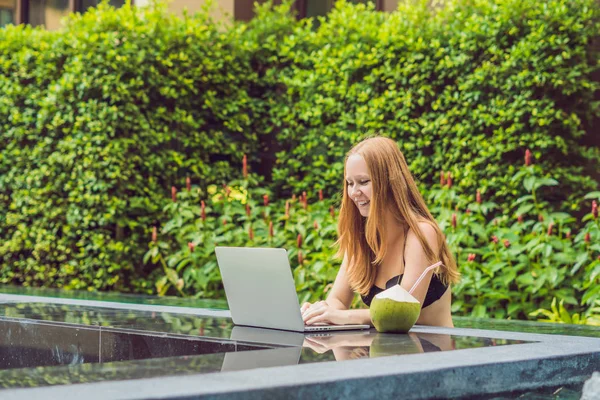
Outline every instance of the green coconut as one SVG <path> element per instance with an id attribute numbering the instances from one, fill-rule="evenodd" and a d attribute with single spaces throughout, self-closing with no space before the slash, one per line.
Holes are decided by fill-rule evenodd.
<path id="1" fill-rule="evenodd" d="M 399 285 L 394 286 L 376 295 L 372 301 L 370 308 L 370 313 L 373 324 L 378 332 L 406 333 L 413 327 L 419 316 L 421 308 L 420 302 Z"/>

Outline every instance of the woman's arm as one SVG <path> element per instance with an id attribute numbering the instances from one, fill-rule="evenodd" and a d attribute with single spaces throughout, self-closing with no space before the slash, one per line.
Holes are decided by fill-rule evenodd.
<path id="1" fill-rule="evenodd" d="M 409 231 L 406 240 L 405 255 L 405 266 L 404 275 L 402 279 L 401 285 L 405 290 L 409 291 L 427 267 L 431 264 L 427 258 L 424 250 L 415 232 Z M 435 254 L 439 253 L 439 245 L 437 242 L 437 232 L 429 223 L 421 222 L 419 227 L 425 239 Z M 431 279 L 433 275 L 433 271 L 429 271 L 411 295 L 423 305 Z"/>
<path id="2" fill-rule="evenodd" d="M 349 310 L 354 294 L 354 293 L 348 282 L 346 271 L 349 262 L 347 256 L 345 256 L 332 288 L 328 296 L 326 301 L 321 301 L 314 304 L 306 303 L 301 307 L 305 324 L 323 323 L 342 324 L 371 324 L 370 313 L 368 309 L 354 310 Z"/>

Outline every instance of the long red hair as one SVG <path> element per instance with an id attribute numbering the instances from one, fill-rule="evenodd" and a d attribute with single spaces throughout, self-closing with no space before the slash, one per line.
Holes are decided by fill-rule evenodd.
<path id="1" fill-rule="evenodd" d="M 454 258 L 449 249 L 444 235 L 428 209 L 414 181 L 401 151 L 393 140 L 379 136 L 366 139 L 354 146 L 346 155 L 346 160 L 352 155 L 360 155 L 365 161 L 369 170 L 372 184 L 372 192 L 368 219 L 363 217 L 347 193 L 345 179 L 338 225 L 338 257 L 348 256 L 347 276 L 352 289 L 363 295 L 367 294 L 374 283 L 376 276 L 376 268 L 384 259 L 388 244 L 384 228 L 383 230 L 386 209 L 391 210 L 393 216 L 398 223 L 407 227 L 415 233 L 423 248 L 430 264 L 440 261 L 444 264 L 437 268 L 435 272 L 444 284 L 456 283 L 460 276 Z M 418 227 L 418 222 L 427 222 L 435 229 L 440 248 L 436 255 Z M 344 166 L 344 179 L 346 175 L 346 166 Z"/>

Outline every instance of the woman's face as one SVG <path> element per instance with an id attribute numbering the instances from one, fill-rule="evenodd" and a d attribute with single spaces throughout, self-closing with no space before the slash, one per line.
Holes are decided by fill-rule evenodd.
<path id="1" fill-rule="evenodd" d="M 367 165 L 363 157 L 357 154 L 349 156 L 346 163 L 346 175 L 347 193 L 351 200 L 356 206 L 362 216 L 368 217 L 372 190 L 372 186 L 371 179 Z"/>

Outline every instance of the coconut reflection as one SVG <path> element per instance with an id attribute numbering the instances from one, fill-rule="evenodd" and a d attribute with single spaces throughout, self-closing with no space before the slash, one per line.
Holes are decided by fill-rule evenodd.
<path id="1" fill-rule="evenodd" d="M 426 333 L 390 334 L 371 332 L 363 332 L 359 333 L 348 333 L 328 335 L 309 335 L 305 337 L 303 347 L 310 349 L 315 353 L 324 355 L 331 354 L 338 361 L 344 360 L 419 353 L 452 350 L 456 348 L 455 339 L 450 335 Z"/>

